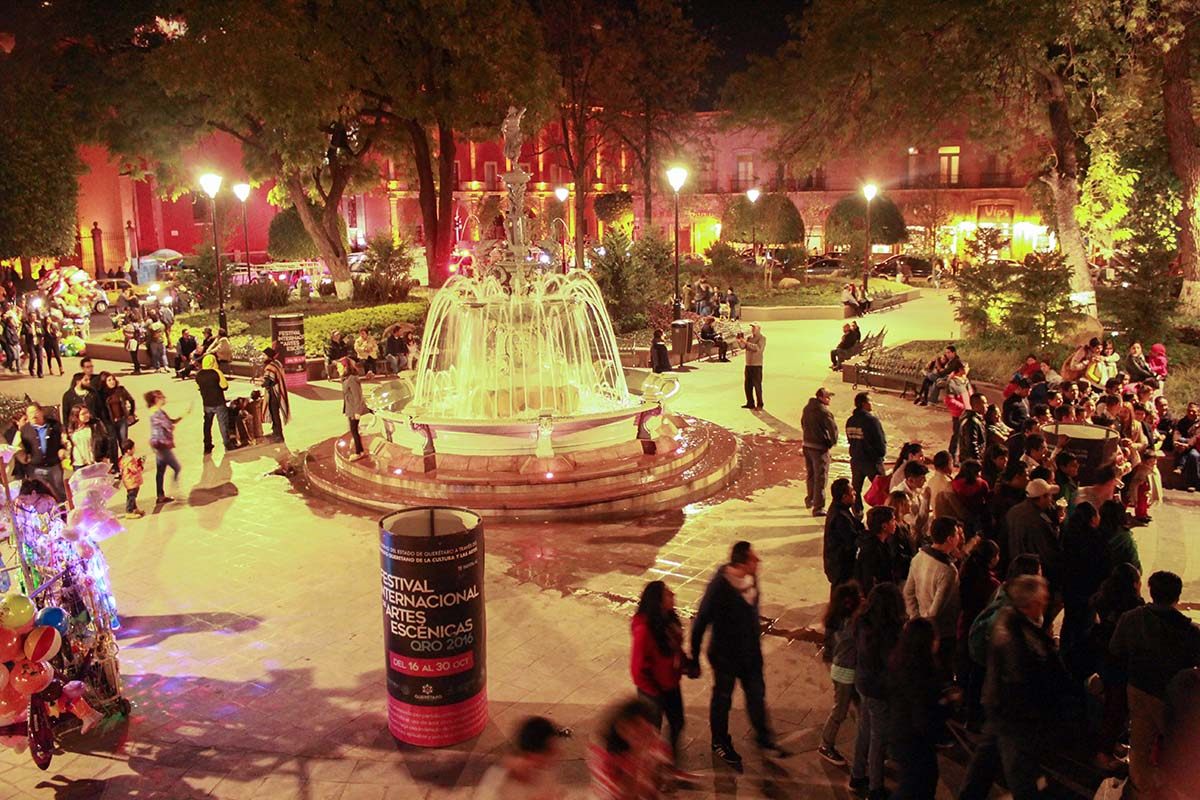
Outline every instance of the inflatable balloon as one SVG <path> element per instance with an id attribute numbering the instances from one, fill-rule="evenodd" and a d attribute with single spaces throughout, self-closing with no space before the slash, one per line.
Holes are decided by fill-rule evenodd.
<path id="1" fill-rule="evenodd" d="M 6 594 L 0 601 L 0 627 L 10 630 L 18 630 L 32 621 L 36 612 L 35 607 L 28 597 L 18 594 Z"/>
<path id="2" fill-rule="evenodd" d="M 28 702 L 28 698 L 17 691 L 10 681 L 0 692 L 0 718 L 20 714 L 27 706 Z"/>
<path id="3" fill-rule="evenodd" d="M 42 661 L 31 661 L 22 659 L 15 663 L 10 674 L 9 686 L 13 687 L 18 692 L 26 697 L 41 691 L 47 687 L 53 679 L 54 674 L 49 665 Z"/>
<path id="4" fill-rule="evenodd" d="M 51 606 L 41 609 L 36 615 L 34 621 L 36 626 L 45 626 L 55 628 L 63 636 L 67 635 L 69 623 L 69 618 L 66 611 L 61 608 Z"/>
<path id="5" fill-rule="evenodd" d="M 62 644 L 62 636 L 56 628 L 38 626 L 25 636 L 24 645 L 24 652 L 27 659 L 32 662 L 43 662 L 48 661 L 58 654 Z"/>
<path id="6" fill-rule="evenodd" d="M 68 682 L 63 685 L 63 696 L 69 701 L 77 699 L 83 696 L 86 689 L 85 684 L 81 681 L 76 680 Z"/>
<path id="7" fill-rule="evenodd" d="M 0 691 L 7 687 L 9 679 L 9 670 L 4 664 L 0 664 Z"/>
<path id="8" fill-rule="evenodd" d="M 0 628 L 0 662 L 12 661 L 22 657 L 21 636 L 16 632 L 4 628 Z"/>

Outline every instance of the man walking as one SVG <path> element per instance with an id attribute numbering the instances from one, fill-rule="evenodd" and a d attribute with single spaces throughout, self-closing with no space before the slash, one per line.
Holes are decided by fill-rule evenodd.
<path id="1" fill-rule="evenodd" d="M 884 459 L 886 455 L 886 438 L 882 425 L 877 417 L 873 414 L 869 392 L 859 392 L 854 399 L 854 410 L 844 426 L 849 445 L 851 468 L 851 481 L 856 497 L 856 509 L 862 510 L 862 487 L 864 482 L 872 481 L 875 477 L 884 473 Z"/>
<path id="2" fill-rule="evenodd" d="M 1127 691 L 1130 716 L 1130 742 L 1129 765 L 1130 778 L 1139 797 L 1156 797 L 1162 783 L 1158 767 L 1152 759 L 1153 750 L 1159 738 L 1166 735 L 1165 704 L 1168 683 L 1180 671 L 1200 665 L 1200 629 L 1177 609 L 1182 589 L 1182 579 L 1175 573 L 1160 571 L 1151 575 L 1148 582 L 1152 603 L 1129 611 L 1120 617 L 1110 643 L 1110 652 L 1125 669 L 1128 677 Z"/>
<path id="3" fill-rule="evenodd" d="M 744 387 L 746 403 L 742 408 L 753 409 L 760 409 L 764 408 L 762 387 L 763 369 L 763 355 L 766 345 L 766 337 L 762 334 L 760 326 L 756 323 L 751 323 L 751 333 L 749 337 L 745 337 L 739 332 L 737 339 L 746 352 L 746 361 L 744 370 Z"/>
<path id="4" fill-rule="evenodd" d="M 26 410 L 26 423 L 20 430 L 20 441 L 21 451 L 17 457 L 25 465 L 26 480 L 40 482 L 44 490 L 53 495 L 57 502 L 66 501 L 66 493 L 62 462 L 66 454 L 63 442 L 62 428 L 58 421 L 47 417 L 41 405 L 32 402 Z"/>
<path id="5" fill-rule="evenodd" d="M 742 771 L 742 757 L 735 751 L 728 729 L 728 720 L 735 683 L 740 682 L 745 695 L 747 711 L 760 748 L 782 758 L 790 755 L 778 745 L 768 720 L 765 704 L 765 688 L 759 632 L 759 589 L 757 581 L 759 558 L 748 541 L 739 541 L 733 546 L 729 563 L 719 568 L 709 583 L 692 624 L 691 635 L 691 653 L 701 652 L 705 632 L 710 626 L 713 630 L 706 656 L 715 674 L 710 710 L 710 723 L 713 752 L 737 771 Z"/>
<path id="6" fill-rule="evenodd" d="M 962 527 L 955 518 L 939 517 L 932 522 L 930 534 L 932 544 L 922 548 L 912 560 L 909 575 L 903 587 L 906 608 L 910 618 L 925 617 L 933 622 L 939 638 L 937 658 L 946 678 L 952 679 L 957 625 L 961 606 L 959 592 L 958 569 L 954 559 L 963 541 Z"/>
<path id="7" fill-rule="evenodd" d="M 195 377 L 201 397 L 204 415 L 203 428 L 204 455 L 210 454 L 214 448 L 212 438 L 212 424 L 215 416 L 226 452 L 236 449 L 236 444 L 231 440 L 227 402 L 224 391 L 228 388 L 228 382 L 223 373 L 218 369 L 216 355 L 207 354 L 202 357 L 201 367 Z"/>
<path id="8" fill-rule="evenodd" d="M 813 516 L 820 517 L 825 515 L 825 486 L 827 481 L 830 462 L 830 449 L 837 443 L 838 432 L 833 415 L 829 408 L 833 394 L 824 388 L 819 388 L 803 410 L 801 421 L 803 436 L 803 450 L 806 467 L 806 488 L 805 507 L 813 509 Z"/>

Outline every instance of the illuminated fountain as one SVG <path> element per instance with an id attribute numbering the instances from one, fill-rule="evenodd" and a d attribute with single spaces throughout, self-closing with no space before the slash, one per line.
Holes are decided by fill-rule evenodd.
<path id="1" fill-rule="evenodd" d="M 513 166 L 503 177 L 508 190 L 507 243 L 499 258 L 473 276 L 453 276 L 433 298 L 426 323 L 415 381 L 400 377 L 366 390 L 375 419 L 368 424 L 370 458 L 350 462 L 345 437 L 315 448 L 305 463 L 314 488 L 376 508 L 392 510 L 399 505 L 455 504 L 495 517 L 622 515 L 678 506 L 713 492 L 727 481 L 736 464 L 736 440 L 721 428 L 666 412 L 663 405 L 679 388 L 670 375 L 647 378 L 640 397 L 630 393 L 607 310 L 596 281 L 583 269 L 559 275 L 531 257 L 525 239 L 524 191 L 530 176 L 519 167 L 521 112 L 511 108 L 504 124 L 505 154 Z"/>

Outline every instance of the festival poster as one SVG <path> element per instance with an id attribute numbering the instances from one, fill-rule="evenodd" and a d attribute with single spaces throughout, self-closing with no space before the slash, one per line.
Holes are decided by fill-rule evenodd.
<path id="1" fill-rule="evenodd" d="M 279 356 L 284 369 L 287 387 L 300 386 L 307 384 L 307 359 L 305 353 L 305 334 L 303 313 L 271 315 L 271 340 L 279 346 L 280 352 Z"/>

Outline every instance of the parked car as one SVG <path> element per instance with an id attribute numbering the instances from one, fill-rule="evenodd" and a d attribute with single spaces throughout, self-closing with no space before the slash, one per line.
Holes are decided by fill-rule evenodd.
<path id="1" fill-rule="evenodd" d="M 126 289 L 132 287 L 139 301 L 145 301 L 150 293 L 147 286 L 131 283 L 128 279 L 120 278 L 107 278 L 98 281 L 99 288 L 103 291 L 104 297 L 95 301 L 94 310 L 98 313 L 104 313 L 109 306 L 116 305 L 119 298 Z"/>
<path id="2" fill-rule="evenodd" d="M 898 254 L 888 258 L 874 266 L 873 272 L 876 276 L 887 277 L 894 277 L 906 268 L 912 277 L 927 278 L 932 275 L 932 264 L 929 260 L 908 254 Z"/>
<path id="3" fill-rule="evenodd" d="M 828 257 L 823 257 L 810 263 L 804 267 L 804 274 L 811 276 L 823 276 L 843 275 L 849 273 L 849 268 L 846 262 L 840 258 Z"/>

